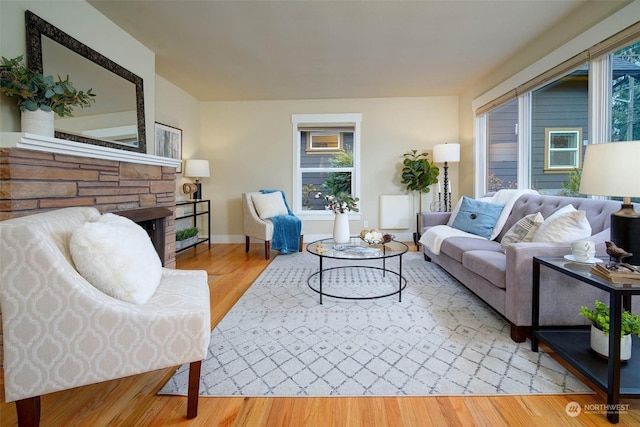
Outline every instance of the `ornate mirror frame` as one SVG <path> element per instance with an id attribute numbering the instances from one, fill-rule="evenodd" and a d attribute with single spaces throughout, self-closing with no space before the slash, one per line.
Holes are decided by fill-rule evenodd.
<path id="1" fill-rule="evenodd" d="M 135 85 L 136 97 L 138 141 L 136 146 L 107 141 L 59 131 L 55 131 L 55 137 L 68 140 L 136 152 L 146 153 L 145 109 L 144 104 L 143 79 L 96 51 L 82 43 L 33 13 L 27 10 L 25 16 L 27 47 L 27 65 L 34 71 L 43 73 L 42 36 L 45 36 L 96 64 L 110 71 Z"/>

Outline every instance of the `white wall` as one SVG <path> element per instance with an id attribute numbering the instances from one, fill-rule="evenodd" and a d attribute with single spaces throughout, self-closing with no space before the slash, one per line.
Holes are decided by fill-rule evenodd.
<path id="1" fill-rule="evenodd" d="M 155 121 L 166 125 L 178 128 L 182 130 L 182 155 L 183 163 L 182 167 L 184 168 L 184 160 L 192 158 L 197 158 L 199 154 L 201 137 L 200 138 L 201 122 L 200 110 L 201 106 L 200 101 L 190 95 L 160 76 L 156 76 L 156 116 Z M 192 181 L 189 179 L 185 179 L 182 174 L 178 174 L 176 182 L 176 196 L 178 200 L 186 198 L 181 190 L 183 183 Z"/>
<path id="2" fill-rule="evenodd" d="M 282 188 L 291 198 L 293 167 L 292 114 L 325 113 L 362 113 L 361 139 L 362 177 L 360 209 L 361 219 L 369 221 L 369 227 L 377 227 L 379 218 L 378 196 L 386 194 L 405 194 L 405 188 L 400 182 L 402 154 L 412 149 L 430 152 L 434 144 L 458 141 L 458 97 L 445 97 L 279 101 L 231 102 L 210 102 L 202 104 L 200 156 L 210 160 L 212 177 L 203 180 L 203 197 L 212 199 L 214 242 L 243 242 L 241 193 L 266 188 Z M 304 230 L 306 236 L 327 235 L 331 233 L 332 221 L 305 221 Z M 351 221 L 351 230 L 356 233 L 363 227 L 361 221 Z M 411 235 L 414 229 L 394 230 L 395 234 Z M 453 166 L 450 170 L 454 185 L 457 181 L 457 167 Z M 422 203 L 427 207 L 431 200 L 429 194 Z"/>
<path id="3" fill-rule="evenodd" d="M 20 1 L 2 0 L 0 4 L 0 51 L 2 56 L 10 58 L 26 54 L 26 41 L 24 11 L 29 10 L 78 40 L 109 58 L 142 78 L 144 83 L 147 152 L 153 154 L 155 103 L 155 54 L 83 0 Z M 19 112 L 14 101 L 3 96 L 0 99 L 0 132 L 20 132 Z"/>

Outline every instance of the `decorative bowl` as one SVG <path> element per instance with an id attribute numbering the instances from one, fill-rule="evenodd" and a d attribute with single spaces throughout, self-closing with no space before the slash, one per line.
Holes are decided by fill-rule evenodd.
<path id="1" fill-rule="evenodd" d="M 359 237 L 367 244 L 382 244 L 387 243 L 394 239 L 395 236 L 387 233 L 383 233 L 376 229 L 364 229 L 359 233 Z"/>

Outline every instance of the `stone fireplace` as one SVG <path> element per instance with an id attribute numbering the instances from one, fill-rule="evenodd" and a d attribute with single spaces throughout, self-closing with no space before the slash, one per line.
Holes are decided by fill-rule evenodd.
<path id="1" fill-rule="evenodd" d="M 175 268 L 175 167 L 155 164 L 135 163 L 135 156 L 140 156 L 143 161 L 158 160 L 155 156 L 132 154 L 124 161 L 67 154 L 14 147 L 0 149 L 0 220 L 37 213 L 41 211 L 73 206 L 93 206 L 102 212 L 120 213 L 139 223 L 148 231 L 154 242 L 165 267 Z"/>

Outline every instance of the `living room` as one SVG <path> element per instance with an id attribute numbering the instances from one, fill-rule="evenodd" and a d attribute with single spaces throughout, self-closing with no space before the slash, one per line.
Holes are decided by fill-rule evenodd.
<path id="1" fill-rule="evenodd" d="M 462 148 L 460 162 L 451 164 L 449 169 L 453 197 L 481 195 L 475 176 L 476 161 L 474 108 L 485 105 L 527 80 L 569 58 L 569 54 L 561 49 L 566 43 L 586 44 L 572 49 L 578 53 L 594 44 L 580 39 L 580 35 L 607 37 L 637 22 L 638 2 L 583 2 L 521 50 L 466 86 L 463 91 L 417 96 L 403 94 L 398 96 L 378 95 L 329 99 L 267 99 L 203 101 L 156 71 L 164 59 L 102 14 L 98 2 L 59 2 L 3 1 L 0 5 L 2 13 L 1 56 L 12 58 L 25 53 L 24 10 L 30 10 L 143 78 L 144 82 L 145 123 L 148 154 L 154 154 L 154 124 L 160 123 L 182 129 L 182 159 L 207 159 L 211 168 L 211 177 L 202 178 L 203 198 L 211 199 L 213 258 L 220 255 L 220 246 L 243 243 L 241 193 L 265 188 L 279 188 L 294 199 L 292 140 L 292 115 L 299 114 L 361 113 L 363 146 L 361 150 L 360 213 L 352 217 L 352 230 L 364 228 L 364 221 L 373 226 L 380 223 L 379 196 L 405 192 L 398 178 L 402 154 L 412 149 L 431 151 L 434 145 L 446 142 L 458 142 Z M 12 101 L 3 98 L 0 102 L 1 128 L 4 148 L 13 138 L 6 135 L 20 133 L 19 116 Z M 328 235 L 331 230 L 332 218 L 305 222 L 305 242 Z M 181 185 L 192 182 L 192 178 L 177 174 L 175 185 L 175 199 L 186 198 Z M 404 240 L 410 241 L 413 225 L 396 233 Z M 190 65 L 174 64 L 174 74 Z M 434 192 L 425 199 L 426 206 L 435 201 Z M 259 257 L 261 251 L 254 246 L 250 255 Z"/>

